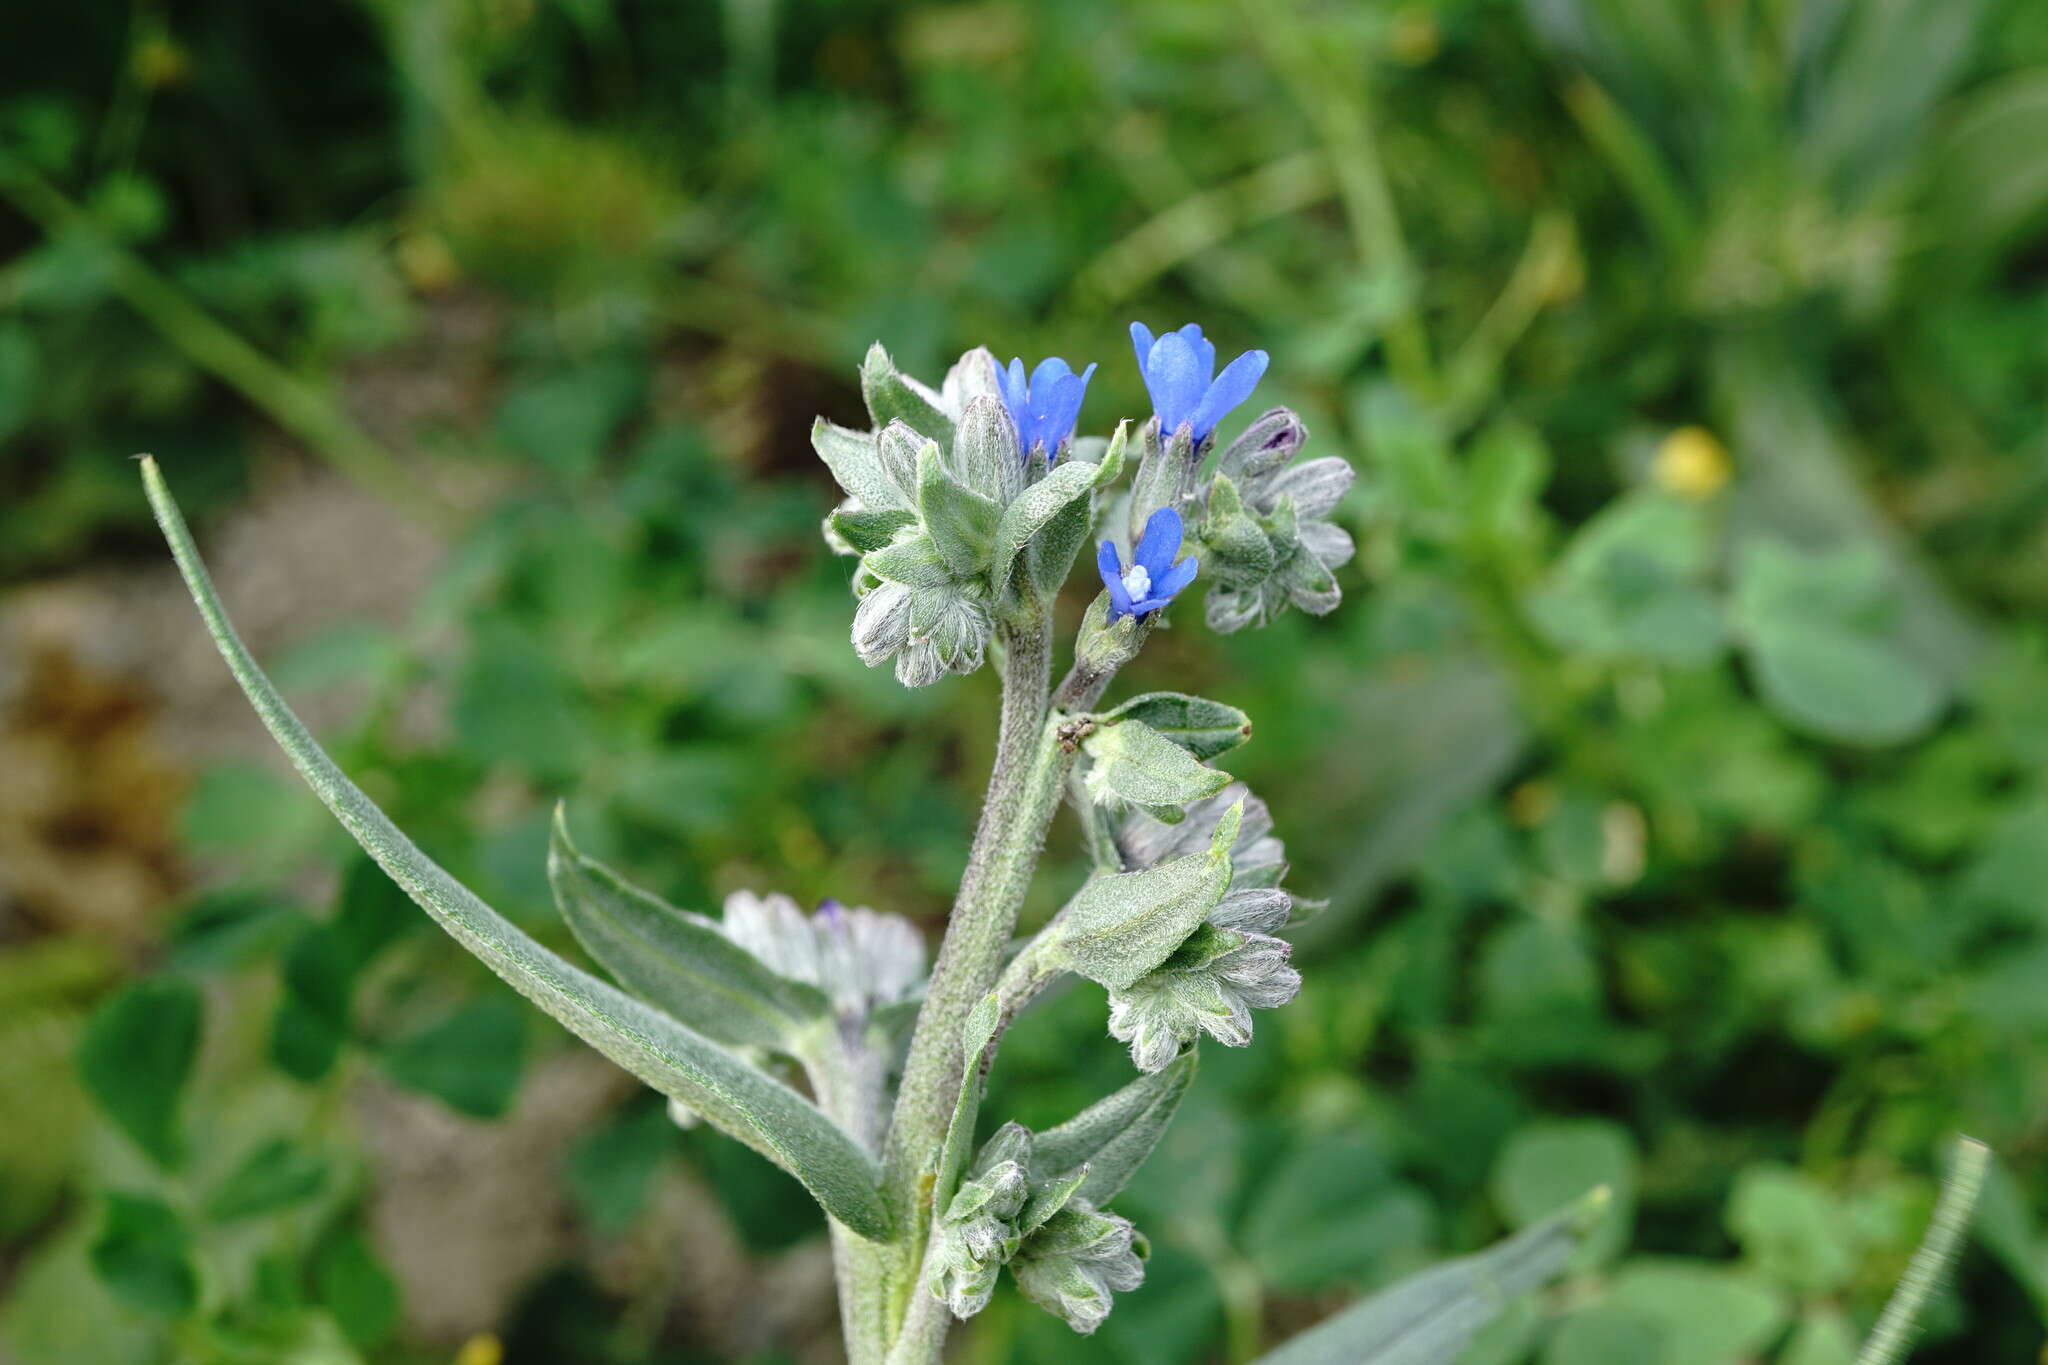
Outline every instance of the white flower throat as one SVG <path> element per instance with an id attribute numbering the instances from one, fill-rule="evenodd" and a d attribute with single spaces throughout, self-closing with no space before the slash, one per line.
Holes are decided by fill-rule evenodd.
<path id="1" fill-rule="evenodd" d="M 1134 564 L 1123 573 L 1121 581 L 1132 601 L 1140 601 L 1149 596 L 1152 585 L 1151 575 L 1143 564 Z"/>

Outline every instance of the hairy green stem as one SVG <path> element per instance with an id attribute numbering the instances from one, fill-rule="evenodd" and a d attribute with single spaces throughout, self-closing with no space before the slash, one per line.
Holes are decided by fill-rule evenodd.
<path id="1" fill-rule="evenodd" d="M 943 1311 L 933 1312 L 918 1289 L 931 1215 L 931 1183 L 965 1074 L 960 1035 L 969 1011 L 995 984 L 1062 788 L 1071 753 L 1064 750 L 1050 715 L 1050 617 L 1042 611 L 1004 629 L 1003 700 L 994 765 L 979 827 L 910 1045 L 896 1107 L 883 1146 L 884 1192 L 900 1220 L 897 1240 L 871 1264 L 851 1266 L 856 1276 L 885 1279 L 882 1314 L 890 1361 L 937 1361 L 950 1320 Z M 860 1296 L 873 1293 L 872 1285 L 852 1288 Z"/>
<path id="2" fill-rule="evenodd" d="M 1973 1138 L 1959 1138 L 1948 1173 L 1927 1230 L 1908 1267 L 1856 1359 L 1856 1365 L 1893 1365 L 1905 1355 L 1915 1324 L 1940 1279 L 1956 1257 L 1989 1168 L 1990 1148 Z"/>

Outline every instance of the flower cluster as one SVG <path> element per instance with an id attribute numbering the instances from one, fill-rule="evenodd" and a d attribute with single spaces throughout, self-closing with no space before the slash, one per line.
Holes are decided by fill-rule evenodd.
<path id="1" fill-rule="evenodd" d="M 1110 1033 L 1130 1046 L 1134 1063 L 1145 1072 L 1158 1071 L 1203 1033 L 1230 1047 L 1246 1046 L 1252 1038 L 1252 1008 L 1276 1008 L 1292 1000 L 1301 986 L 1300 974 L 1291 964 L 1291 946 L 1276 935 L 1293 914 L 1294 898 L 1278 886 L 1286 871 L 1284 851 L 1265 805 L 1236 783 L 1216 796 L 1190 804 L 1179 823 L 1167 824 L 1139 811 L 1129 815 L 1115 837 L 1121 856 L 1131 868 L 1152 867 L 1206 848 L 1224 814 L 1242 802 L 1243 820 L 1231 851 L 1231 883 L 1199 928 L 1166 961 L 1124 989 L 1110 991 Z"/>
<path id="2" fill-rule="evenodd" d="M 727 938 L 783 977 L 821 988 L 844 1020 L 864 1019 L 880 1009 L 917 998 L 926 978 L 926 952 L 922 937 L 908 919 L 862 907 L 847 908 L 834 899 L 825 900 L 814 915 L 806 915 L 791 897 L 774 892 L 764 897 L 742 889 L 726 897 L 720 928 Z"/>
<path id="3" fill-rule="evenodd" d="M 1059 453 L 1072 437 L 1089 380 L 1097 368 L 1092 362 L 1077 376 L 1065 360 L 1052 356 L 1040 362 L 1027 380 L 1022 359 L 1014 357 L 999 377 L 1003 402 L 1017 429 L 1020 445 L 1027 459 L 1041 453 L 1048 463 L 1056 463 Z"/>
<path id="4" fill-rule="evenodd" d="M 1000 368 L 985 347 L 966 352 L 936 388 L 902 374 L 878 344 L 862 364 L 862 388 L 873 426 L 864 433 L 819 420 L 812 442 L 847 494 L 824 528 L 832 548 L 860 558 L 852 644 L 870 667 L 893 660 L 899 680 L 914 687 L 980 668 L 999 621 L 1022 600 L 1056 594 L 1096 515 L 1096 495 L 1122 470 L 1123 429 L 1106 445 L 1074 436 L 1095 364 L 1076 370 L 1060 357 L 1047 357 L 1028 372 L 1021 357 Z M 1192 520 L 1200 544 L 1213 547 L 1228 575 L 1210 599 L 1210 616 L 1232 630 L 1287 600 L 1315 610 L 1336 591 L 1326 572 L 1350 552 L 1342 532 L 1322 520 L 1334 503 L 1323 478 L 1258 478 L 1225 455 L 1226 475 L 1248 478 L 1242 497 L 1196 496 L 1193 474 L 1220 421 L 1250 397 L 1268 365 L 1265 351 L 1247 351 L 1217 373 L 1215 347 L 1193 323 L 1157 337 L 1136 321 L 1130 326 L 1134 352 L 1155 413 L 1142 429 L 1143 465 L 1125 507 L 1130 534 L 1102 539 L 1097 563 L 1106 591 L 1107 624 L 1154 615 L 1172 602 L 1210 557 L 1180 554 Z M 1267 470 L 1271 455 L 1261 448 L 1258 469 Z"/>
<path id="5" fill-rule="evenodd" d="M 1142 322 L 1132 322 L 1130 330 L 1138 365 L 1153 403 L 1161 439 L 1170 439 L 1185 426 L 1197 450 L 1208 440 L 1223 417 L 1247 400 L 1268 366 L 1268 353 L 1258 349 L 1240 354 L 1219 376 L 1215 372 L 1216 350 L 1197 324 L 1188 324 L 1155 340 L 1150 330 Z"/>
<path id="6" fill-rule="evenodd" d="M 926 1287 L 959 1318 L 969 1318 L 987 1305 L 1002 1265 L 1009 1265 L 1024 1296 L 1062 1318 L 1075 1330 L 1091 1334 L 1109 1313 L 1114 1292 L 1134 1290 L 1143 1280 L 1148 1244 L 1127 1219 L 1100 1210 L 1082 1193 L 1087 1169 L 1049 1174 L 1035 1160 L 1035 1134 L 1010 1122 L 989 1139 L 936 1225 L 926 1263 Z"/>
<path id="7" fill-rule="evenodd" d="M 1306 429 L 1292 411 L 1279 407 L 1260 416 L 1222 454 L 1205 500 L 1201 535 L 1217 574 L 1205 607 L 1209 626 L 1223 634 L 1263 622 L 1290 604 L 1317 615 L 1332 611 L 1342 599 L 1333 571 L 1353 557 L 1354 545 L 1348 533 L 1328 519 L 1355 478 L 1350 464 L 1335 455 L 1294 463 L 1307 437 Z"/>

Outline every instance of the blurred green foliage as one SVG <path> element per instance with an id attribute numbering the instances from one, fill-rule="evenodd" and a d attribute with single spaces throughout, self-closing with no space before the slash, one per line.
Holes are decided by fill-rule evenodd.
<path id="1" fill-rule="evenodd" d="M 1242 1359 L 1352 1296 L 1610 1183 L 1614 1215 L 1558 1293 L 1500 1322 L 1472 1361 L 1588 1365 L 1846 1362 L 1920 1233 L 1946 1137 L 1966 1129 L 2005 1155 L 1962 1270 L 1937 1298 L 1921 1359 L 2033 1361 L 2048 1319 L 2048 1180 L 2037 1163 L 2048 1100 L 2048 558 L 2048 8 L 2022 0 L 1424 0 L 1412 4 L 799 0 L 382 0 L 300 5 L 28 6 L 0 48 L 0 575 L 159 559 L 125 453 L 156 450 L 187 503 L 231 519 L 279 436 L 439 530 L 450 553 L 403 623 L 334 622 L 275 659 L 287 688 L 350 687 L 362 703 L 327 739 L 402 824 L 496 905 L 563 945 L 542 869 L 552 800 L 569 798 L 579 844 L 696 907 L 742 885 L 942 915 L 990 753 L 987 678 L 907 694 L 851 657 L 843 572 L 816 542 L 829 491 L 803 440 L 813 412 L 854 413 L 853 362 L 877 336 L 914 372 L 968 345 L 1105 362 L 1084 427 L 1139 408 L 1122 325 L 1189 318 L 1276 356 L 1268 387 L 1364 473 L 1341 514 L 1362 547 L 1339 615 L 1216 640 L 1191 619 L 1155 641 L 1132 681 L 1227 699 L 1259 727 L 1235 770 L 1271 801 L 1303 886 L 1332 902 L 1298 947 L 1308 985 L 1245 1054 L 1213 1053 L 1190 1109 L 1124 1202 L 1157 1247 L 1148 1280 L 1086 1344 L 1006 1291 L 965 1335 L 967 1360 Z M 0 1334 L 23 1362 L 442 1360 L 399 1327 L 405 1296 L 364 1225 L 370 1166 L 345 1098 L 372 1072 L 479 1119 L 507 1113 L 535 1059 L 562 1043 L 421 920 L 273 769 L 223 763 L 197 780 L 183 818 L 190 849 L 244 874 L 166 909 L 136 979 L 89 935 L 14 932 L 0 949 L 0 1227 L 10 1240 Z M 810 1206 L 766 1166 L 632 1103 L 558 1158 L 594 1245 L 629 1236 L 676 1162 L 707 1184 L 744 1245 L 764 1253 L 815 1235 Z M 704 1359 L 654 1284 L 631 1294 L 568 1267 L 503 1325 L 508 1357 L 636 1364 Z M 1095 990 L 1069 990 L 1014 1034 L 989 1108 L 1033 1124 L 1078 1109 L 1123 1074 Z M 392 375 L 423 371 L 460 390 L 461 422 L 385 410 Z M 1080 862 L 1057 835 L 1047 883 L 1070 885 Z"/>

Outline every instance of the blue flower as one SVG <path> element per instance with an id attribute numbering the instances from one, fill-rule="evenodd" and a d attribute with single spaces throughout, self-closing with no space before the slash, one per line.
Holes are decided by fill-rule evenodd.
<path id="1" fill-rule="evenodd" d="M 1044 445 L 1049 460 L 1055 458 L 1061 443 L 1072 435 L 1090 377 L 1097 367 L 1093 363 L 1076 375 L 1062 358 L 1050 357 L 1040 362 L 1027 381 L 1022 359 L 1013 357 L 1006 371 L 997 373 L 1004 403 L 1017 427 L 1021 447 L 1027 455 L 1036 445 Z"/>
<path id="2" fill-rule="evenodd" d="M 1215 374 L 1215 347 L 1193 323 L 1156 339 L 1144 324 L 1133 321 L 1130 329 L 1138 364 L 1160 424 L 1161 440 L 1169 439 L 1183 424 L 1192 426 L 1192 440 L 1198 446 L 1209 437 L 1222 418 L 1250 396 L 1270 361 L 1266 351 L 1253 350 L 1236 357 L 1219 376 Z"/>
<path id="3" fill-rule="evenodd" d="M 1098 569 L 1110 596 L 1108 620 L 1112 623 L 1122 616 L 1141 616 L 1165 606 L 1195 578 L 1199 562 L 1191 557 L 1175 563 L 1183 538 L 1183 524 L 1177 510 L 1163 506 L 1151 514 L 1135 550 L 1131 567 L 1125 568 L 1114 542 L 1103 540 L 1098 553 Z"/>

